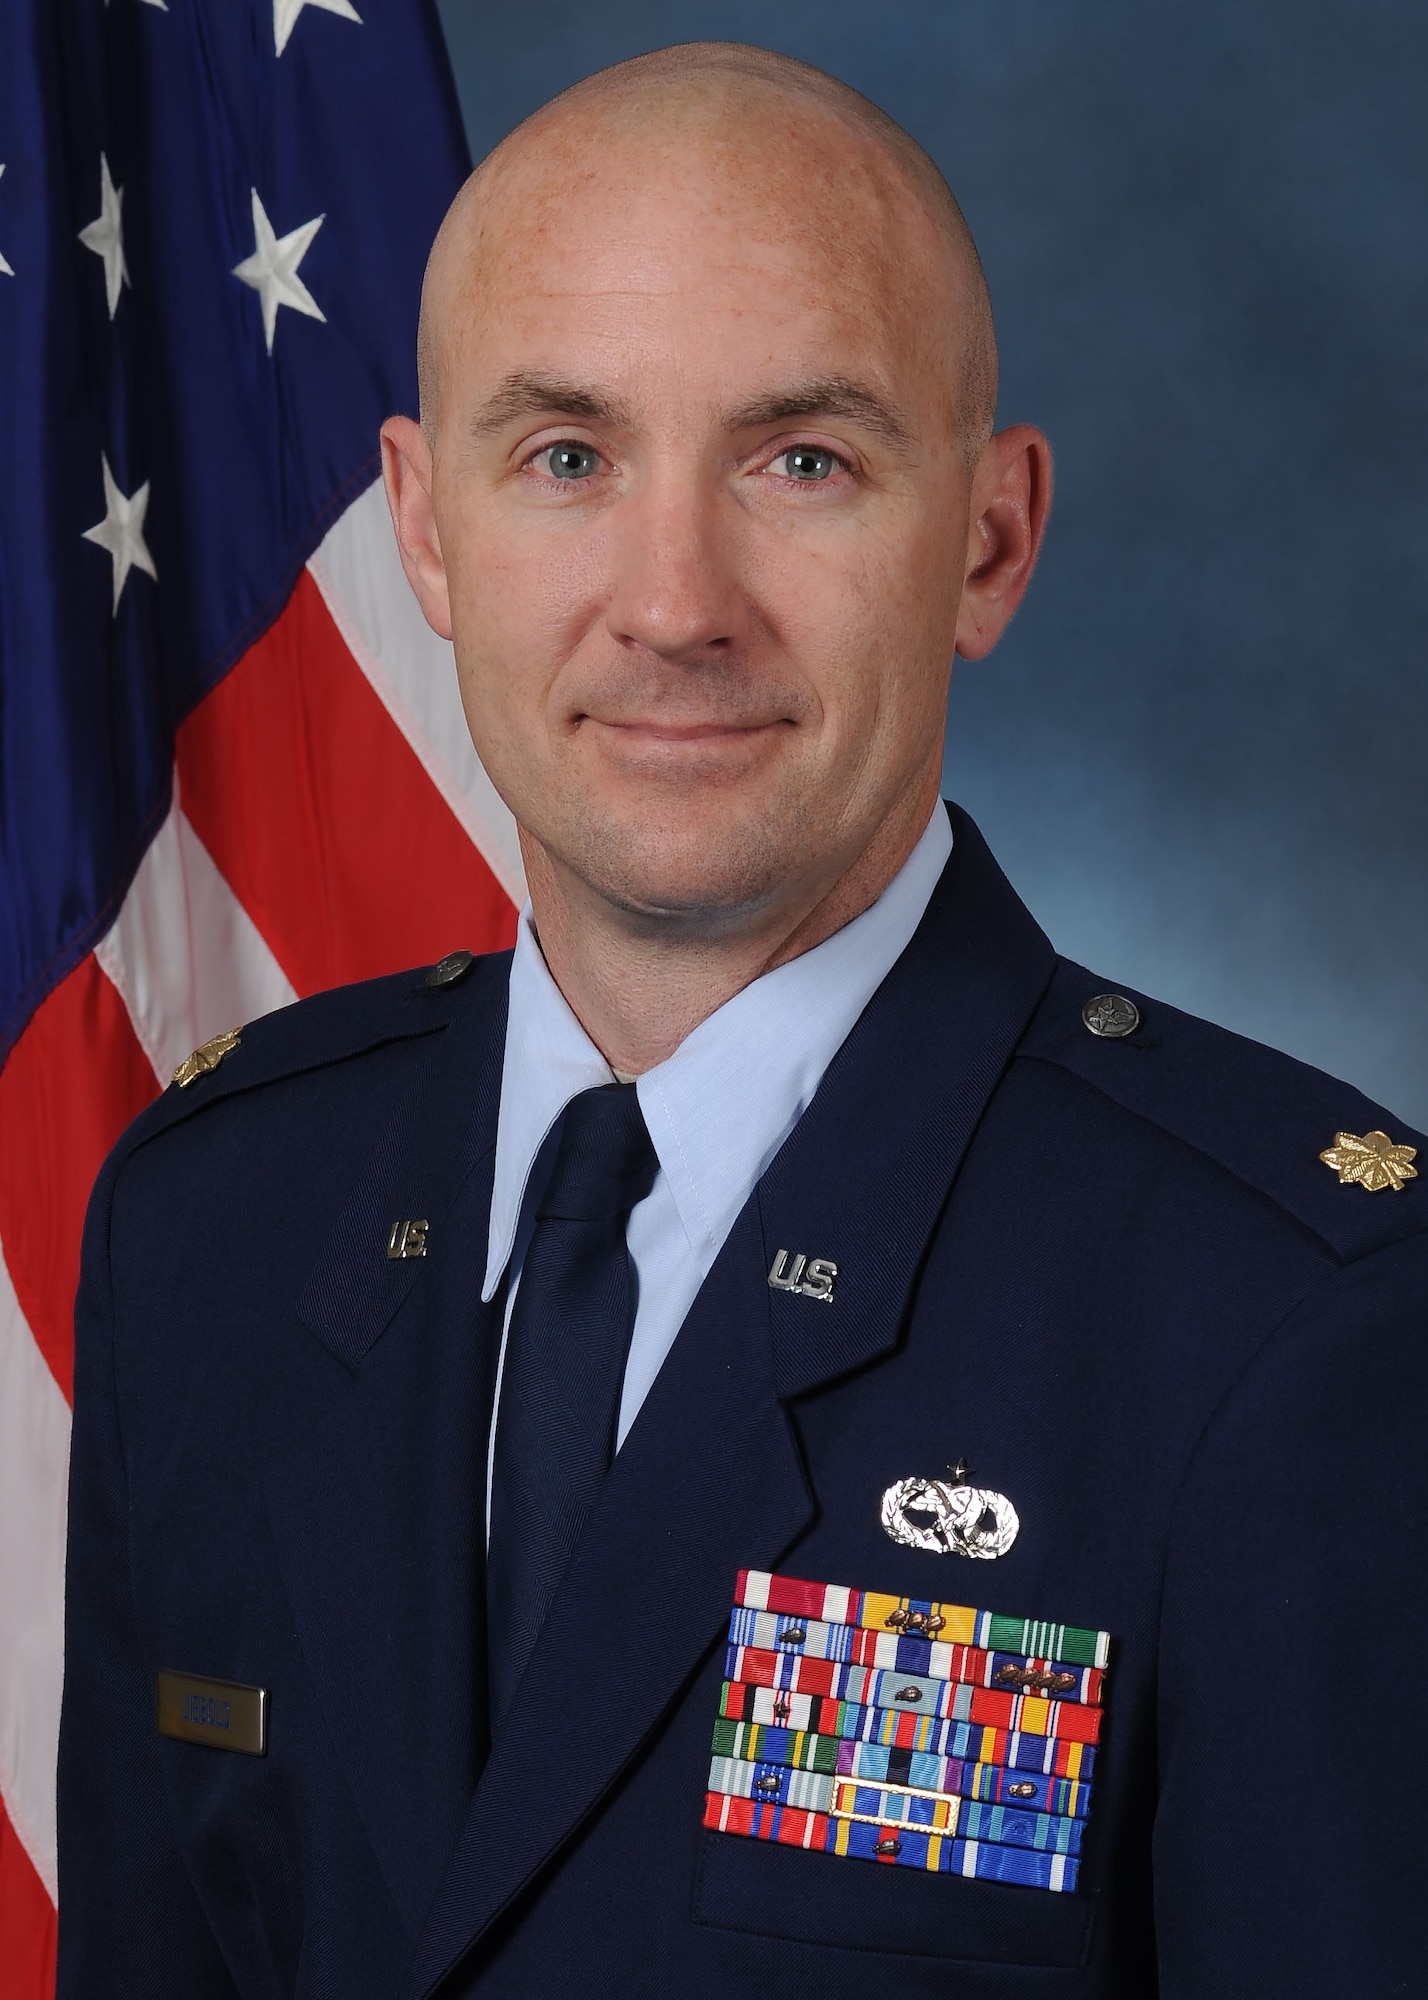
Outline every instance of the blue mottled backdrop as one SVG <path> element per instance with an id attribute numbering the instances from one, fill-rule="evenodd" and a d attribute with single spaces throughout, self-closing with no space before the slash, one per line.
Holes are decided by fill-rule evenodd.
<path id="1" fill-rule="evenodd" d="M 1207 0 L 1154 8 L 1139 0 L 641 0 L 444 0 L 443 10 L 473 150 L 479 156 L 540 101 L 591 69 L 667 42 L 717 35 L 756 41 L 821 65 L 870 94 L 930 149 L 957 191 L 982 249 L 997 313 L 1003 363 L 1001 417 L 1046 427 L 1058 454 L 1058 498 L 1042 568 L 1013 631 L 989 661 L 957 668 L 949 713 L 945 787 L 977 816 L 1008 871 L 1060 948 L 1104 971 L 1340 1074 L 1428 1126 L 1428 720 L 1425 456 L 1428 140 L 1428 9 L 1418 0 Z"/>

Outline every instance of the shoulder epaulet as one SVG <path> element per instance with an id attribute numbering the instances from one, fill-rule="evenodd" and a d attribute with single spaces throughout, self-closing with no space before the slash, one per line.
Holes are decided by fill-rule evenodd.
<path id="1" fill-rule="evenodd" d="M 1103 979 L 1063 959 L 1017 1053 L 1068 1069 L 1129 1111 L 1168 1131 L 1271 1199 L 1326 1242 L 1342 1259 L 1353 1259 L 1428 1228 L 1428 1140 L 1354 1088 L 1280 1052 Z"/>
<path id="2" fill-rule="evenodd" d="M 342 986 L 309 997 L 212 1038 L 179 1065 L 170 1084 L 129 1129 L 130 1140 L 137 1144 L 218 1100 L 354 1057 L 388 1042 L 425 1035 L 448 1026 L 455 1018 L 490 999 L 494 981 L 502 991 L 510 953 L 480 955 L 464 951 L 450 953 L 434 966 Z"/>

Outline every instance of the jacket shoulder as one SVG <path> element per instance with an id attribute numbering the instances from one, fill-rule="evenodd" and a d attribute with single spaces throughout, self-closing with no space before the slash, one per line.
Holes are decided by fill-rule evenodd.
<path id="1" fill-rule="evenodd" d="M 1073 1074 L 1132 1114 L 1161 1128 L 1276 1204 L 1348 1262 L 1428 1229 L 1428 1139 L 1357 1089 L 1293 1058 L 1062 960 L 1017 1052 L 1020 1057 L 1052 1063 Z M 1395 1156 L 1407 1166 L 1401 1189 L 1346 1184 L 1321 1155 L 1336 1146 L 1340 1134 L 1384 1133 L 1407 1153 Z M 1082 1011 L 1093 998 L 1110 993 L 1130 999 L 1140 1022 L 1130 1033 L 1099 1035 L 1087 1028 Z"/>
<path id="2" fill-rule="evenodd" d="M 431 966 L 338 987 L 305 998 L 244 1025 L 214 1064 L 181 1083 L 186 1064 L 156 1100 L 128 1127 L 111 1156 L 111 1168 L 170 1128 L 213 1105 L 331 1065 L 358 1060 L 389 1045 L 443 1031 L 458 1021 L 496 1014 L 504 1005 L 511 953 L 455 953 Z"/>

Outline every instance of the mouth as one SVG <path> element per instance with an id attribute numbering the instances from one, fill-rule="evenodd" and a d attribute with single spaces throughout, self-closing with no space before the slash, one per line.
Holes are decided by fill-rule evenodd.
<path id="1" fill-rule="evenodd" d="M 649 719 L 608 721 L 586 716 L 577 727 L 577 737 L 584 734 L 591 749 L 616 783 L 675 788 L 684 797 L 693 789 L 722 789 L 751 780 L 767 769 L 795 725 L 786 717 L 741 721 L 719 719 L 685 722 Z"/>
<path id="2" fill-rule="evenodd" d="M 746 721 L 717 720 L 683 723 L 635 719 L 608 720 L 588 715 L 578 718 L 576 726 L 590 725 L 624 743 L 678 751 L 682 748 L 707 749 L 725 744 L 742 745 L 767 734 L 792 727 L 792 719 L 783 716 Z"/>
<path id="3" fill-rule="evenodd" d="M 785 715 L 763 722 L 600 722 L 599 716 L 584 716 L 584 720 L 631 742 L 666 744 L 676 748 L 682 744 L 701 746 L 723 742 L 745 742 L 750 738 L 792 726 Z"/>

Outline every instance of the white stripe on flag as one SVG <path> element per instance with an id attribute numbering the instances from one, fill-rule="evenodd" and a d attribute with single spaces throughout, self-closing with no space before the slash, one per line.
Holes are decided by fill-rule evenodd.
<path id="1" fill-rule="evenodd" d="M 63 1656 L 63 1588 L 70 1411 L 24 1319 L 6 1267 L 0 1255 L 0 1795 L 13 1828 L 52 1902 L 57 1892 L 55 1784 Z"/>
<path id="2" fill-rule="evenodd" d="M 94 954 L 125 1002 L 137 1037 L 162 1086 L 169 1084 L 174 1069 L 194 1048 L 211 1037 L 292 1002 L 297 996 L 262 936 L 180 809 L 175 773 L 175 801 L 168 818 L 149 847 L 116 920 Z"/>
<path id="3" fill-rule="evenodd" d="M 452 647 L 429 629 L 403 572 L 382 487 L 378 481 L 345 510 L 307 565 L 350 652 L 449 807 L 517 908 L 525 902 L 526 886 L 514 819 L 492 785 L 472 745 L 460 698 Z"/>

